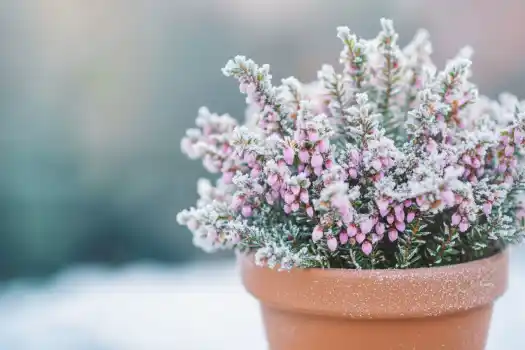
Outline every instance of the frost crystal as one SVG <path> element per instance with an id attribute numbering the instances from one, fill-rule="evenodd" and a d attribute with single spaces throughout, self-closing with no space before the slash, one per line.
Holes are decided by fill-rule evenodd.
<path id="1" fill-rule="evenodd" d="M 525 187 L 525 174 L 522 170 L 525 139 L 525 102 L 504 93 L 497 102 L 478 95 L 475 85 L 470 82 L 472 49 L 466 47 L 439 72 L 431 61 L 432 46 L 427 32 L 421 29 L 406 48 L 399 48 L 398 35 L 391 20 L 382 19 L 380 35 L 370 40 L 360 39 L 345 26 L 337 29 L 343 48 L 340 56 L 341 70 L 325 64 L 318 73 L 318 80 L 305 85 L 293 77 L 282 80 L 281 86 L 273 87 L 268 65 L 260 66 L 240 55 L 228 62 L 222 73 L 236 79 L 247 100 L 246 123 L 240 126 L 231 116 L 213 114 L 201 107 L 194 129 L 188 130 L 181 143 L 183 151 L 192 159 L 201 159 L 206 170 L 223 175 L 214 185 L 209 180 L 198 180 L 199 198 L 196 206 L 177 214 L 178 222 L 192 230 L 195 244 L 206 250 L 233 249 L 253 253 L 257 264 L 284 269 L 296 267 L 403 268 L 454 264 L 490 256 L 521 240 L 525 221 L 525 202 L 520 194 Z"/>

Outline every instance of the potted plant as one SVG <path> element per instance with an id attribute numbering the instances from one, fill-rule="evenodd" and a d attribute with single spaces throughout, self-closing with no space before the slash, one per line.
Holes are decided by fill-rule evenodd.
<path id="1" fill-rule="evenodd" d="M 197 119 L 198 128 L 188 130 L 181 146 L 190 158 L 201 158 L 207 171 L 223 174 L 214 186 L 207 180 L 198 181 L 199 198 L 196 207 L 180 212 L 177 220 L 192 230 L 195 244 L 207 250 L 234 249 L 238 252 L 243 282 L 248 291 L 260 300 L 270 349 L 278 350 L 339 349 L 482 350 L 485 346 L 493 303 L 507 288 L 507 246 L 523 238 L 523 213 L 518 195 L 525 184 L 522 159 L 525 130 L 524 104 L 512 96 L 503 94 L 499 102 L 478 96 L 476 87 L 469 81 L 471 49 L 464 49 L 439 72 L 430 60 L 431 48 L 427 33 L 421 30 L 407 47 L 400 49 L 392 22 L 382 18 L 380 35 L 370 41 L 358 38 L 345 27 L 337 28 L 344 47 L 340 55 L 341 73 L 326 64 L 319 72 L 317 81 L 304 85 L 294 78 L 283 79 L 281 87 L 273 87 L 268 65 L 259 66 L 241 55 L 228 62 L 222 73 L 238 79 L 241 92 L 247 95 L 248 107 L 244 126 L 228 115 L 216 115 L 202 108 Z"/>

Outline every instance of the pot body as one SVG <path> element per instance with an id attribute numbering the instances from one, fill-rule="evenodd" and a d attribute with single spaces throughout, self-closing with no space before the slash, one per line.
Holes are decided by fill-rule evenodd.
<path id="1" fill-rule="evenodd" d="M 486 343 L 494 301 L 506 290 L 508 277 L 508 257 L 505 252 L 490 258 L 454 266 L 407 270 L 385 270 L 365 271 L 326 269 L 296 269 L 288 272 L 255 266 L 252 256 L 240 256 L 242 279 L 247 290 L 259 299 L 270 350 L 443 350 L 484 350 Z"/>

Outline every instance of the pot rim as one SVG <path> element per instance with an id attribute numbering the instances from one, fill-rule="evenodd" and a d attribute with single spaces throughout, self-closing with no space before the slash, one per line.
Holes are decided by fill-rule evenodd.
<path id="1" fill-rule="evenodd" d="M 242 280 L 247 290 L 267 307 L 303 313 L 355 318 L 409 318 L 434 316 L 463 311 L 492 303 L 506 291 L 508 283 L 508 250 L 506 249 L 492 256 L 465 263 L 436 267 L 405 269 L 362 270 L 310 268 L 304 269 L 296 268 L 289 271 L 281 271 L 255 265 L 253 254 L 239 254 L 238 259 L 240 263 Z"/>

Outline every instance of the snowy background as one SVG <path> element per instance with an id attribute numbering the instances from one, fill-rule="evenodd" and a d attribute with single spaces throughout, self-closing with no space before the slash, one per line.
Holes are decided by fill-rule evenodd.
<path id="1" fill-rule="evenodd" d="M 6 286 L 0 297 L 0 349 L 13 350 L 171 350 L 175 349 L 188 350 L 246 350 L 248 345 L 251 350 L 265 350 L 266 346 L 257 303 L 243 290 L 233 261 L 210 264 L 201 263 L 182 267 L 169 267 L 152 264 L 139 264 L 116 270 L 91 267 L 73 269 L 63 272 L 44 285 L 34 285 L 16 281 Z M 512 259 L 510 287 L 506 295 L 498 301 L 493 319 L 488 350 L 516 350 L 522 347 L 522 335 L 525 330 L 525 304 L 521 301 L 525 287 L 525 258 L 522 251 L 513 251 Z"/>

